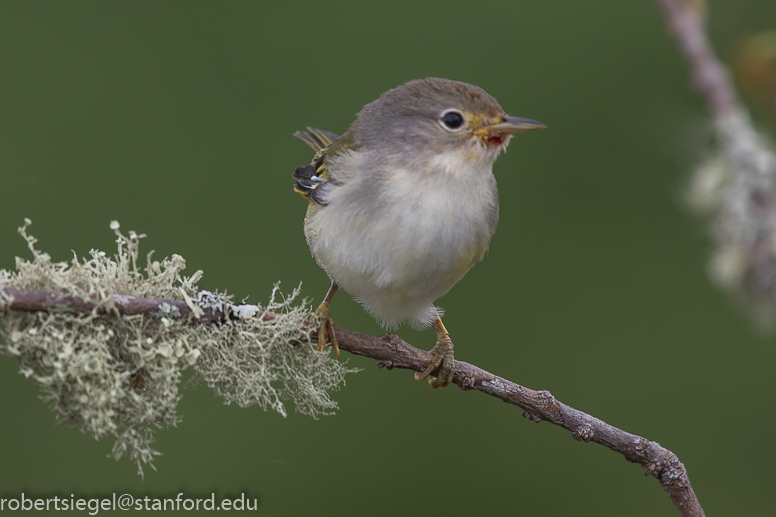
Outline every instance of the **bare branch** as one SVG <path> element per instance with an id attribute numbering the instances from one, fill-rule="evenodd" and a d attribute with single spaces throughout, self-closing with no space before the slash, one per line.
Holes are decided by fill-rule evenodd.
<path id="1" fill-rule="evenodd" d="M 693 490 L 685 468 L 676 455 L 659 444 L 617 428 L 557 400 L 546 390 L 536 391 L 497 376 L 474 365 L 461 361 L 455 361 L 454 383 L 464 390 L 477 390 L 523 409 L 523 416 L 537 422 L 545 421 L 567 429 L 576 440 L 597 443 L 623 455 L 628 461 L 642 465 L 645 474 L 655 476 L 667 492 L 682 516 L 705 516 Z M 397 336 L 391 334 L 378 338 L 343 329 L 336 329 L 340 348 L 354 354 L 375 359 L 379 367 L 408 369 L 421 372 L 431 359 L 431 353 L 415 348 Z"/>
<path id="2" fill-rule="evenodd" d="M 720 116 L 740 107 L 735 88 L 727 70 L 714 54 L 705 31 L 704 9 L 701 2 L 688 0 L 656 0 L 664 15 L 665 21 L 689 67 L 696 88 L 714 116 Z"/>
<path id="3" fill-rule="evenodd" d="M 547 391 L 536 391 L 497 376 L 478 367 L 462 361 L 456 361 L 454 383 L 464 390 L 476 390 L 521 408 L 525 417 L 536 422 L 545 421 L 567 429 L 576 440 L 597 443 L 623 455 L 628 461 L 642 465 L 645 474 L 655 476 L 668 493 L 682 517 L 702 517 L 704 513 L 693 490 L 685 468 L 676 455 L 659 444 L 617 428 L 557 400 Z M 398 368 L 421 372 L 432 358 L 429 353 L 414 347 L 397 336 L 390 334 L 377 338 L 361 333 L 338 328 L 337 333 L 340 348 L 354 354 L 374 359 L 381 368 Z M 124 315 L 147 313 L 151 314 L 159 310 L 161 303 L 177 307 L 181 314 L 198 322 L 207 323 L 239 317 L 242 308 L 251 306 L 230 306 L 225 314 L 216 309 L 208 309 L 199 320 L 185 301 L 113 295 L 115 312 Z M 0 287 L 0 299 L 7 298 L 5 310 L 32 311 L 45 311 L 58 308 L 81 312 L 92 312 L 95 306 L 82 299 L 42 292 L 12 290 Z M 246 311 L 265 319 L 271 319 L 275 315 L 266 312 Z M 102 314 L 109 316 L 112 311 L 101 310 Z M 299 325 L 308 325 L 307 321 Z"/>

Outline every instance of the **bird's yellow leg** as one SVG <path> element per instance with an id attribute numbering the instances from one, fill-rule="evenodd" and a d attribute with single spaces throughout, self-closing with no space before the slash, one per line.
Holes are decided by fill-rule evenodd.
<path id="1" fill-rule="evenodd" d="M 317 351 L 322 352 L 328 339 L 332 346 L 336 353 L 337 360 L 340 356 L 339 348 L 334 329 L 334 324 L 329 309 L 329 305 L 334 295 L 338 289 L 337 283 L 333 281 L 323 301 L 314 312 L 317 317 L 319 324 L 317 331 Z"/>
<path id="2" fill-rule="evenodd" d="M 433 389 L 447 386 L 453 379 L 455 370 L 455 366 L 453 344 L 446 329 L 443 324 L 438 315 L 433 323 L 437 336 L 437 344 L 429 351 L 432 355 L 432 360 L 423 372 L 415 372 L 415 380 L 421 380 L 428 379 L 429 386 Z M 438 369 L 436 378 L 429 376 Z"/>

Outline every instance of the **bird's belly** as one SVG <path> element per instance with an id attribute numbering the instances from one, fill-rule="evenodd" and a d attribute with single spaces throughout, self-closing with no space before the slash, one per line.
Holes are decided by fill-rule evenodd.
<path id="1" fill-rule="evenodd" d="M 349 213 L 346 203 L 324 207 L 307 216 L 306 232 L 313 254 L 332 279 L 361 302 L 383 325 L 392 326 L 406 319 L 422 324 L 429 323 L 434 315 L 431 305 L 452 287 L 484 253 L 495 229 L 497 208 L 495 188 L 487 189 L 485 199 L 472 201 L 443 192 L 425 193 L 416 200 L 404 198 L 402 203 L 388 204 L 371 214 Z"/>

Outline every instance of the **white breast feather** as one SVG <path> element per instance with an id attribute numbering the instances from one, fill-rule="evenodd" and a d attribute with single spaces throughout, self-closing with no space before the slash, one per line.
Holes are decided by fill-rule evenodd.
<path id="1" fill-rule="evenodd" d="M 437 155 L 428 165 L 428 171 L 399 169 L 391 174 L 390 181 L 370 184 L 369 174 L 359 173 L 361 161 L 368 159 L 361 154 L 351 153 L 339 158 L 340 162 L 329 164 L 332 169 L 358 171 L 329 193 L 327 206 L 308 218 L 306 228 L 313 254 L 334 281 L 358 300 L 385 327 L 394 327 L 405 319 L 418 328 L 430 324 L 436 315 L 432 304 L 456 283 L 486 248 L 496 226 L 497 195 L 495 179 L 490 171 L 495 156 L 458 152 Z M 379 187 L 380 207 L 365 206 L 366 191 Z"/>

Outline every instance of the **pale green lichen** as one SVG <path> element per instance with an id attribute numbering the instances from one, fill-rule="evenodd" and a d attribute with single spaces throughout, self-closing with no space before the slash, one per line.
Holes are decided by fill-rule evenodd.
<path id="1" fill-rule="evenodd" d="M 192 368 L 191 383 L 205 382 L 229 404 L 233 402 L 243 407 L 255 405 L 287 415 L 286 403 L 291 402 L 297 412 L 315 417 L 332 413 L 338 406 L 329 394 L 344 383 L 345 374 L 355 371 L 328 356 L 317 354 L 299 324 L 312 315 L 306 303 L 294 305 L 299 289 L 284 299 L 276 286 L 266 307 L 232 306 L 234 319 L 215 325 L 198 324 L 181 317 L 179 309 L 164 303 L 151 315 L 101 317 L 96 309 L 92 314 L 77 314 L 65 310 L 31 313 L 8 311 L 2 318 L 0 352 L 18 358 L 21 373 L 36 380 L 58 418 L 98 440 L 107 434 L 115 437 L 112 454 L 117 460 L 127 453 L 137 464 L 140 475 L 144 464 L 153 465 L 153 457 L 160 453 L 151 448 L 154 431 L 181 422 L 176 410 L 183 371 Z M 101 308 L 112 309 L 114 295 L 183 299 L 199 313 L 205 307 L 225 307 L 232 299 L 224 293 L 199 292 L 196 283 L 203 277 L 200 270 L 190 277 L 182 276 L 186 261 L 178 255 L 155 262 L 149 252 L 144 273 L 138 270 L 139 242 L 144 236 L 131 232 L 124 237 L 117 222 L 110 223 L 117 237 L 118 251 L 114 258 L 101 251 L 91 250 L 89 259 L 52 262 L 51 257 L 35 248 L 36 239 L 26 233 L 31 221 L 27 220 L 20 230 L 32 254 L 32 260 L 16 259 L 16 271 L 0 270 L 0 285 L 10 289 L 45 291 L 83 298 Z M 254 316 L 260 309 L 278 314 L 272 320 Z M 0 295 L 0 311 L 12 301 Z"/>
<path id="2" fill-rule="evenodd" d="M 708 220 L 713 247 L 708 267 L 711 279 L 748 309 L 754 319 L 767 329 L 776 327 L 776 249 L 773 244 L 776 227 L 771 211 L 776 194 L 776 153 L 773 141 L 768 135 L 755 130 L 747 113 L 739 109 L 715 118 L 717 147 L 708 159 L 697 168 L 687 190 L 687 199 L 691 207 Z"/>

